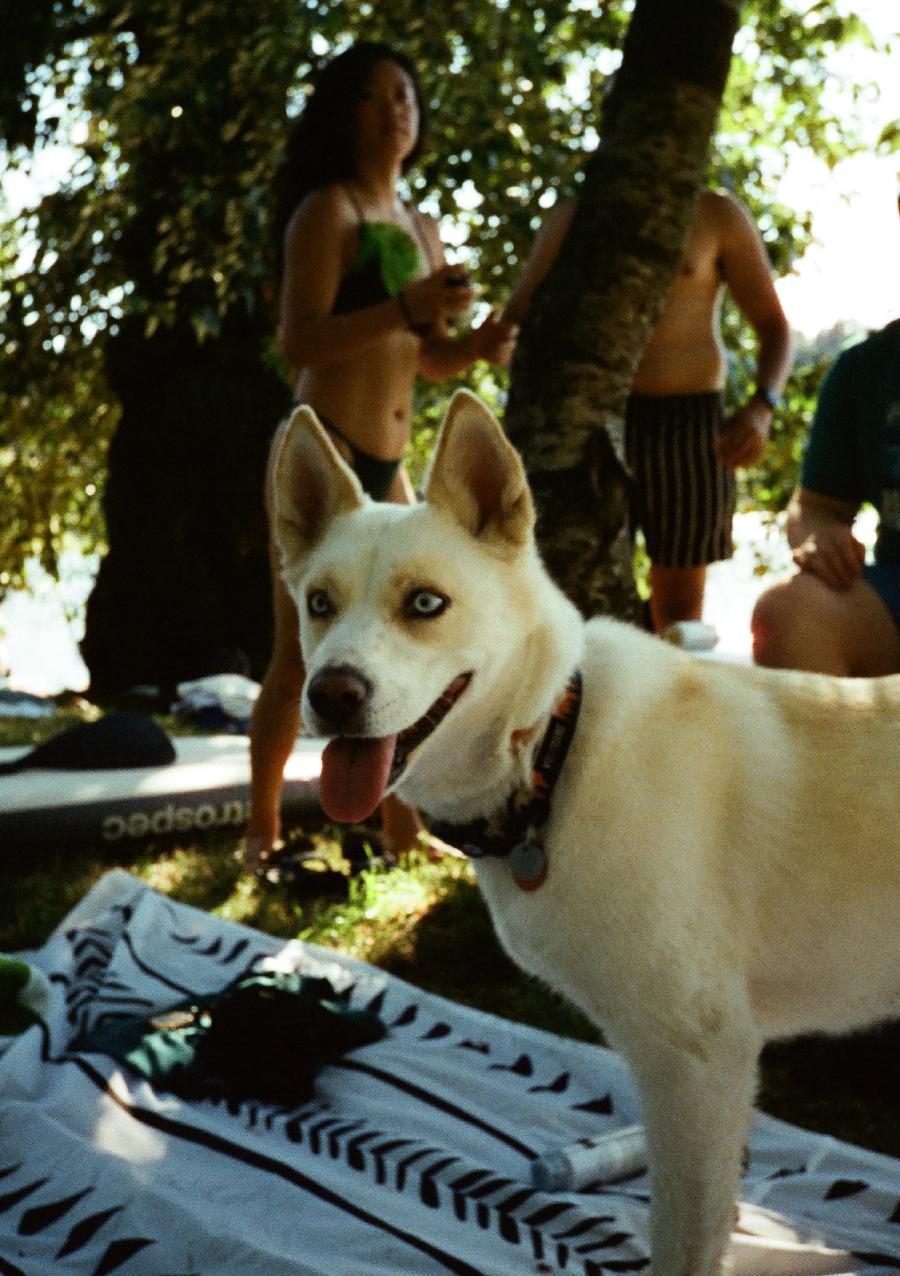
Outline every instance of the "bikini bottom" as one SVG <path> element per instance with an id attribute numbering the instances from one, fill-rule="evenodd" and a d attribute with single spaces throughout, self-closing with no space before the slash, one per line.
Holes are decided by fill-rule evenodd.
<path id="1" fill-rule="evenodd" d="M 402 458 L 387 460 L 373 456 L 353 443 L 340 428 L 319 413 L 319 419 L 324 427 L 347 446 L 351 454 L 350 463 L 357 476 L 364 491 L 375 501 L 384 501 L 393 483 L 395 477 L 402 463 Z"/>

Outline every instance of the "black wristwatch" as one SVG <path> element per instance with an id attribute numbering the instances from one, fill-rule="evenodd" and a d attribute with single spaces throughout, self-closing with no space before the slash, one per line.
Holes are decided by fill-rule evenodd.
<path id="1" fill-rule="evenodd" d="M 765 402 L 774 413 L 781 406 L 782 398 L 780 394 L 767 387 L 756 386 L 752 396 Z"/>

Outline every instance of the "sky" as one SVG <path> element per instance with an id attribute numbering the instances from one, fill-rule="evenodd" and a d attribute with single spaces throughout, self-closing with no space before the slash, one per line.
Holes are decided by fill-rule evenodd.
<path id="1" fill-rule="evenodd" d="M 813 231 L 817 242 L 806 252 L 795 273 L 778 282 L 778 291 L 792 327 L 810 337 L 844 319 L 875 329 L 900 315 L 900 219 L 896 203 L 900 184 L 900 154 L 876 155 L 870 151 L 841 162 L 830 173 L 824 162 L 809 153 L 799 153 L 789 168 L 777 195 L 788 206 L 809 206 L 813 212 Z M 900 119 L 900 6 L 899 0 L 855 0 L 852 9 L 869 25 L 877 39 L 892 46 L 889 56 L 875 58 L 864 51 L 842 54 L 833 65 L 832 98 L 849 102 L 845 83 L 874 81 L 880 86 L 879 98 L 861 108 L 862 133 L 872 144 L 885 126 Z"/>
<path id="2" fill-rule="evenodd" d="M 810 338 L 841 320 L 855 321 L 868 328 L 878 328 L 900 315 L 900 220 L 897 203 L 900 156 L 861 155 L 842 162 L 832 174 L 810 156 L 800 157 L 784 183 L 782 198 L 789 207 L 794 201 L 790 187 L 798 189 L 796 200 L 812 196 L 813 228 L 817 242 L 807 251 L 794 274 L 784 277 L 775 285 L 792 327 Z"/>

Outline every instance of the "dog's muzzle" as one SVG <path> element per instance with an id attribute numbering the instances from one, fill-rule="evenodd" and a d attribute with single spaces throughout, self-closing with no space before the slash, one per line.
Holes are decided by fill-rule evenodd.
<path id="1" fill-rule="evenodd" d="M 320 726 L 327 734 L 351 736 L 365 735 L 364 715 L 372 692 L 370 681 L 351 666 L 329 666 L 319 671 L 310 681 L 306 694 Z M 419 720 L 399 734 L 391 774 L 391 783 L 398 778 L 413 750 L 430 735 L 454 705 L 471 680 L 472 672 L 466 672 L 455 679 Z"/>
<path id="2" fill-rule="evenodd" d="M 349 666 L 330 666 L 322 669 L 311 679 L 306 693 L 309 702 L 319 721 L 319 725 L 329 734 L 357 734 L 362 726 L 362 717 L 372 691 L 370 682 L 356 670 Z"/>
<path id="3" fill-rule="evenodd" d="M 458 676 L 419 720 L 401 732 L 397 739 L 390 775 L 390 784 L 396 783 L 405 768 L 411 754 L 436 728 L 455 704 L 467 687 L 472 677 L 473 672 L 469 671 Z"/>
<path id="4" fill-rule="evenodd" d="M 325 813 L 335 821 L 352 823 L 367 819 L 382 800 L 387 789 L 399 779 L 413 751 L 431 734 L 457 701 L 471 680 L 472 673 L 459 674 L 422 717 L 401 732 L 374 737 L 365 734 L 366 719 L 372 696 L 372 685 L 353 668 L 333 666 L 322 670 L 312 678 L 306 693 L 316 719 L 311 725 L 332 737 L 323 753 L 320 780 L 320 802 Z"/>

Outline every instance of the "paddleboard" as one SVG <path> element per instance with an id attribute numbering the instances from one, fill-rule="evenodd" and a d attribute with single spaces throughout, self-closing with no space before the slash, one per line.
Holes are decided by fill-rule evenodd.
<path id="1" fill-rule="evenodd" d="M 249 817 L 250 781 L 249 744 L 247 736 L 221 735 L 173 738 L 177 761 L 166 766 L 95 771 L 27 770 L 0 777 L 0 854 L 21 845 L 40 844 L 63 848 L 74 843 L 129 844 L 178 835 L 190 838 L 207 834 L 241 833 Z M 281 814 L 285 825 L 319 814 L 318 783 L 325 740 L 300 737 L 286 765 Z M 30 749 L 0 749 L 0 762 L 12 761 Z"/>

